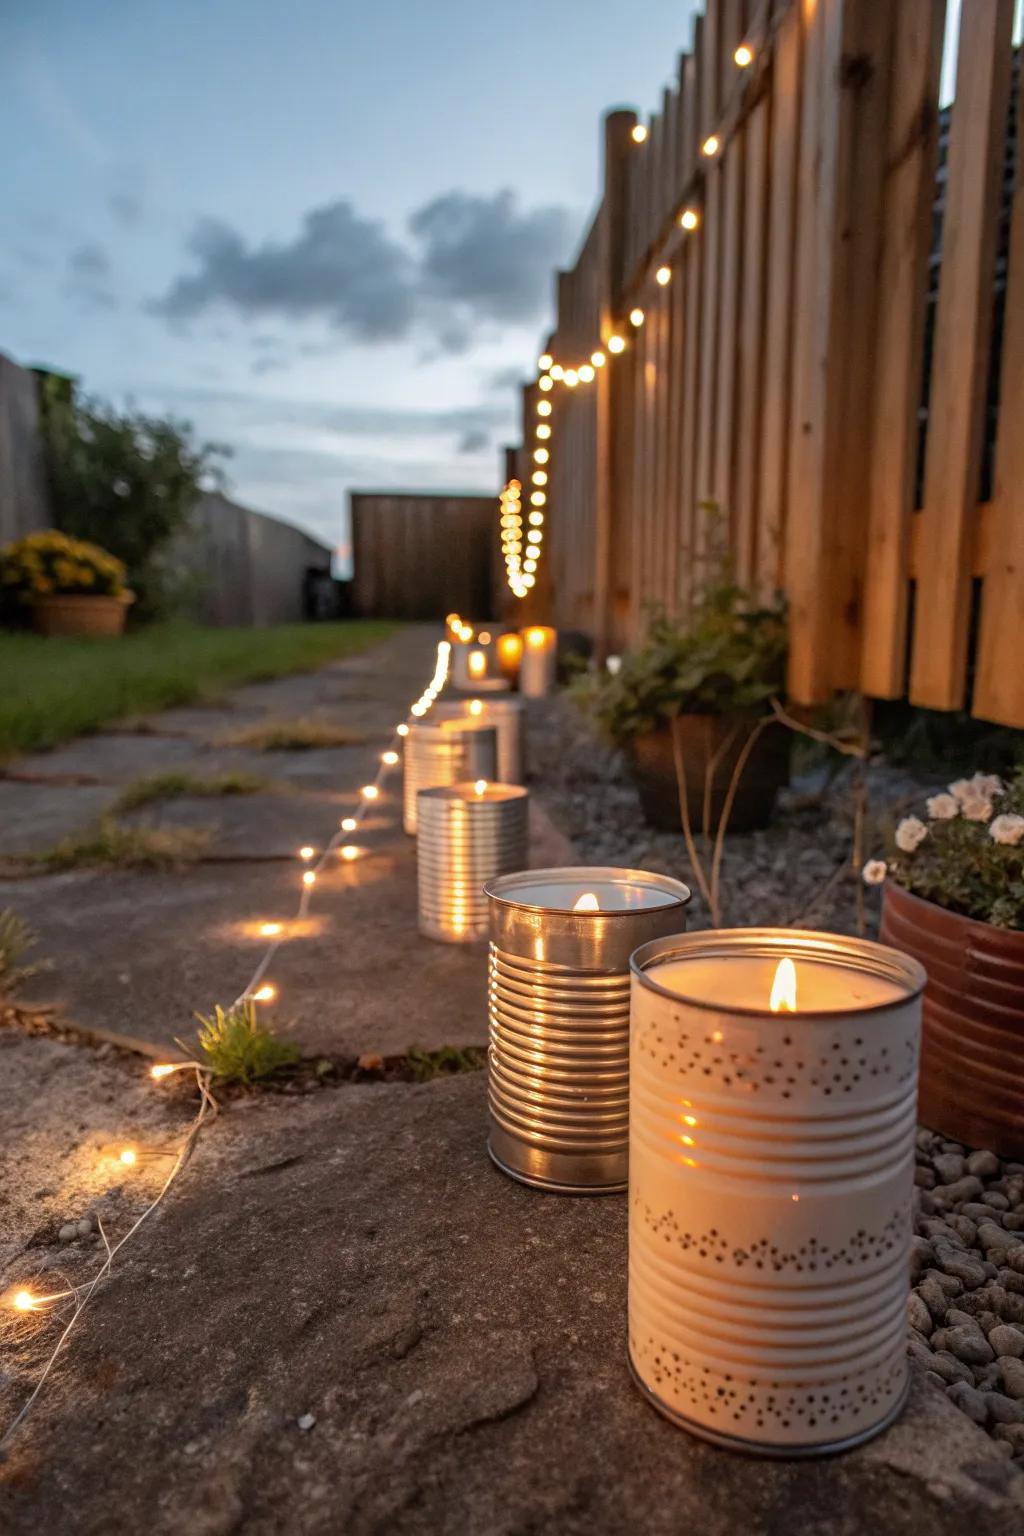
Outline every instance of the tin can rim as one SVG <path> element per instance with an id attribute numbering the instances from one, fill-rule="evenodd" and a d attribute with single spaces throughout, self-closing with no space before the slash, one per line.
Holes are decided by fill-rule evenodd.
<path id="1" fill-rule="evenodd" d="M 711 1012 L 722 1012 L 775 1022 L 817 1018 L 856 1017 L 892 1009 L 900 1000 L 889 1000 L 857 1006 L 838 1006 L 783 1014 L 773 1013 L 767 1003 L 761 1007 L 730 1003 L 725 1011 L 712 999 L 696 997 L 654 981 L 648 969 L 661 960 L 715 955 L 725 957 L 737 953 L 810 959 L 848 969 L 858 969 L 903 987 L 906 1002 L 919 996 L 928 981 L 923 965 L 903 952 L 873 940 L 811 930 L 762 927 L 698 930 L 653 940 L 638 947 L 630 957 L 630 971 L 640 985 L 668 999 Z"/>
<path id="2" fill-rule="evenodd" d="M 483 890 L 490 899 L 506 907 L 529 912 L 565 915 L 582 921 L 639 918 L 650 920 L 652 912 L 684 907 L 691 899 L 691 889 L 673 877 L 651 871 L 609 866 L 567 866 L 523 870 L 500 876 L 488 883 Z M 515 898 L 515 890 L 542 882 L 546 879 L 566 883 L 604 882 L 625 885 L 639 885 L 656 890 L 670 898 L 656 908 L 647 907 L 629 908 L 613 911 L 606 908 L 592 911 L 520 901 Z"/>
<path id="3" fill-rule="evenodd" d="M 502 800 L 487 800 L 483 797 L 469 799 L 467 792 L 474 790 L 475 780 L 464 780 L 448 785 L 437 785 L 418 790 L 417 799 L 426 797 L 442 800 L 450 800 L 454 803 L 473 806 L 483 806 L 492 811 L 502 804 L 513 803 L 529 797 L 529 790 L 524 786 L 506 783 L 496 778 L 487 780 L 488 787 L 501 789 L 505 794 Z"/>

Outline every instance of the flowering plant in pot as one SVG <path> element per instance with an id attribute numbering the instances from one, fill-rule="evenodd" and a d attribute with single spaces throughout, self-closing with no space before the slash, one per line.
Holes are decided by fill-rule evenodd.
<path id="1" fill-rule="evenodd" d="M 127 609 L 134 597 L 125 584 L 124 564 L 94 544 L 72 538 L 57 530 L 47 530 L 29 535 L 0 549 L 0 588 L 6 598 L 30 609 L 33 626 L 42 634 L 118 634 L 123 631 Z"/>
<path id="2" fill-rule="evenodd" d="M 577 697 L 610 738 L 623 748 L 635 779 L 646 819 L 660 830 L 679 830 L 683 800 L 689 825 L 709 833 L 718 826 L 732 784 L 730 827 L 741 831 L 768 823 L 778 788 L 788 779 L 788 738 L 782 725 L 762 728 L 772 700 L 784 687 L 787 640 L 785 613 L 781 605 L 763 606 L 722 567 L 700 591 L 691 614 L 685 619 L 670 618 L 661 608 L 652 611 L 644 642 L 622 657 L 615 671 L 588 674 L 573 687 Z M 745 756 L 754 729 L 758 737 Z"/>
<path id="3" fill-rule="evenodd" d="M 925 815 L 904 817 L 895 828 L 889 860 L 870 860 L 863 873 L 868 883 L 886 883 L 880 937 L 920 960 L 930 976 L 923 1005 L 923 1037 L 920 1094 L 921 1117 L 927 1125 L 969 1145 L 986 1147 L 1011 1158 L 1024 1155 L 1024 1091 L 1020 1072 L 1024 1058 L 1024 770 L 1021 766 L 1008 784 L 993 774 L 975 773 L 926 800 Z"/>

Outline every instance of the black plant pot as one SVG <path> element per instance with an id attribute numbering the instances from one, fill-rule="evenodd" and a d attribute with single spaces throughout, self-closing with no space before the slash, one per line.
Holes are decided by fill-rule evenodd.
<path id="1" fill-rule="evenodd" d="M 684 769 L 689 820 L 695 835 L 703 829 L 707 794 L 707 817 L 712 836 L 717 829 L 732 776 L 742 750 L 757 722 L 756 718 L 708 715 L 683 715 L 668 727 L 633 738 L 625 749 L 647 824 L 660 831 L 682 831 L 682 820 L 673 746 L 674 729 Z M 728 825 L 731 831 L 750 831 L 769 825 L 778 791 L 789 781 L 789 732 L 775 721 L 763 730 L 752 747 L 736 789 Z"/>

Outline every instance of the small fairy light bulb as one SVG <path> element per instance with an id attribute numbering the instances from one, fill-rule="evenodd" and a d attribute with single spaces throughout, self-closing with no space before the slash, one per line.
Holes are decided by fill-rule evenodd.
<path id="1" fill-rule="evenodd" d="M 537 402 L 537 414 L 543 417 L 550 416 L 553 408 L 551 402 L 546 400 L 542 400 Z"/>
<path id="2" fill-rule="evenodd" d="M 644 143 L 648 136 L 648 129 L 643 123 L 636 123 L 631 130 L 631 135 L 633 142 L 639 145 Z"/>
<path id="3" fill-rule="evenodd" d="M 418 702 L 412 706 L 410 712 L 413 716 L 418 718 L 423 716 L 426 712 L 427 706 L 422 703 Z"/>
<path id="4" fill-rule="evenodd" d="M 271 983 L 264 983 L 251 994 L 253 1000 L 260 1002 L 268 1002 L 273 1000 L 276 995 L 276 989 Z"/>
<path id="5" fill-rule="evenodd" d="M 603 367 L 606 361 L 605 353 L 601 349 L 597 349 L 591 355 L 591 363 L 595 369 Z"/>
<path id="6" fill-rule="evenodd" d="M 643 309 L 639 307 L 634 307 L 631 311 L 629 316 L 630 322 L 635 328 L 639 328 L 644 324 L 645 318 L 645 313 Z"/>
<path id="7" fill-rule="evenodd" d="M 714 157 L 718 152 L 720 148 L 720 141 L 717 135 L 711 133 L 704 141 L 702 145 L 702 153 L 709 158 Z"/>
<path id="8" fill-rule="evenodd" d="M 482 714 L 484 708 L 483 701 L 477 698 L 473 698 L 468 705 L 468 713 L 474 716 L 478 716 Z"/>
<path id="9" fill-rule="evenodd" d="M 356 818 L 352 817 L 346 817 L 341 820 L 340 825 L 341 830 L 347 832 L 351 832 L 356 830 L 358 824 Z"/>
<path id="10" fill-rule="evenodd" d="M 543 512 L 537 511 L 531 511 L 528 516 L 529 524 L 533 527 L 538 527 L 544 524 L 544 516 Z"/>
<path id="11" fill-rule="evenodd" d="M 546 448 L 539 448 L 534 450 L 533 456 L 535 462 L 542 465 L 547 463 L 550 457 L 549 452 Z"/>
<path id="12" fill-rule="evenodd" d="M 361 787 L 360 792 L 363 798 L 368 801 L 375 801 L 379 799 L 380 791 L 377 785 L 373 784 L 367 784 Z"/>
<path id="13" fill-rule="evenodd" d="M 408 736 L 409 732 L 409 728 L 403 719 L 401 725 L 395 725 L 395 736 Z"/>
<path id="14" fill-rule="evenodd" d="M 157 1064 L 150 1068 L 150 1077 L 154 1080 L 160 1080 L 173 1074 L 176 1069 L 174 1065 L 168 1064 Z"/>
<path id="15" fill-rule="evenodd" d="M 563 381 L 567 387 L 574 388 L 579 384 L 579 375 L 577 369 L 565 369 Z"/>
<path id="16" fill-rule="evenodd" d="M 661 286 L 666 286 L 671 280 L 672 276 L 672 272 L 670 267 L 666 265 L 660 265 L 655 274 L 656 281 Z"/>
<path id="17" fill-rule="evenodd" d="M 549 424 L 545 423 L 540 423 L 536 426 L 535 433 L 536 437 L 540 440 L 546 440 L 551 438 L 551 428 Z"/>
<path id="18" fill-rule="evenodd" d="M 35 1299 L 30 1291 L 24 1289 L 17 1292 L 12 1299 L 12 1305 L 16 1310 L 24 1312 L 30 1311 L 34 1309 Z"/>
<path id="19" fill-rule="evenodd" d="M 531 479 L 533 484 L 542 486 L 546 484 L 548 479 L 547 472 L 541 468 L 532 473 Z"/>
<path id="20" fill-rule="evenodd" d="M 679 219 L 679 223 L 682 228 L 689 231 L 695 230 L 699 224 L 699 214 L 694 208 L 686 208 L 681 213 Z"/>
<path id="21" fill-rule="evenodd" d="M 754 57 L 753 49 L 746 43 L 741 43 L 735 50 L 733 56 L 734 62 L 739 68 L 743 69 L 747 68 L 753 63 Z"/>
<path id="22" fill-rule="evenodd" d="M 537 490 L 531 493 L 531 504 L 535 506 L 543 506 L 546 502 L 546 495 L 542 490 Z"/>
<path id="23" fill-rule="evenodd" d="M 553 381 L 550 375 L 543 375 L 538 381 L 538 388 L 544 392 L 549 392 L 553 387 Z"/>
<path id="24" fill-rule="evenodd" d="M 565 371 L 562 365 L 555 363 L 550 367 L 550 374 L 553 379 L 558 380 L 562 380 L 564 376 Z"/>
<path id="25" fill-rule="evenodd" d="M 133 1166 L 137 1163 L 137 1154 L 134 1148 L 130 1147 L 126 1147 L 121 1150 L 118 1160 L 121 1164 L 128 1167 Z"/>
<path id="26" fill-rule="evenodd" d="M 347 862 L 352 862 L 358 858 L 361 850 L 356 845 L 344 845 L 339 849 L 340 857 Z"/>
<path id="27" fill-rule="evenodd" d="M 480 779 L 474 782 L 474 792 L 479 797 L 484 797 L 489 783 L 486 779 Z"/>
<path id="28" fill-rule="evenodd" d="M 305 845 L 298 850 L 298 855 L 305 863 L 313 858 L 316 851 L 314 847 L 309 845 Z"/>
<path id="29" fill-rule="evenodd" d="M 551 353 L 544 352 L 538 359 L 537 367 L 539 371 L 544 372 L 550 370 L 553 360 Z"/>
<path id="30" fill-rule="evenodd" d="M 316 881 L 316 875 L 312 870 L 308 870 L 303 873 L 302 882 L 307 889 L 312 887 Z"/>
<path id="31" fill-rule="evenodd" d="M 389 749 L 381 754 L 381 762 L 387 766 L 394 766 L 398 764 L 399 760 L 399 756 L 397 752 Z"/>
<path id="32" fill-rule="evenodd" d="M 264 937 L 273 937 L 279 935 L 282 931 L 282 923 L 274 921 L 268 921 L 260 924 L 259 931 L 260 935 Z"/>
<path id="33" fill-rule="evenodd" d="M 607 350 L 613 354 L 621 354 L 625 349 L 626 344 L 624 339 L 616 334 L 614 334 L 607 339 Z"/>
<path id="34" fill-rule="evenodd" d="M 595 376 L 595 372 L 594 367 L 590 364 L 582 364 L 578 370 L 579 380 L 584 383 L 592 382 Z"/>

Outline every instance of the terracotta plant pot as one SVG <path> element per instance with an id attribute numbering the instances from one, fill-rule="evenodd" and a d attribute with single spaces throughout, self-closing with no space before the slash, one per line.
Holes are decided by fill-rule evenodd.
<path id="1" fill-rule="evenodd" d="M 128 608 L 134 600 L 134 594 L 126 592 L 118 595 L 102 595 L 83 593 L 54 594 L 34 598 L 32 605 L 33 627 L 37 633 L 48 636 L 109 636 L 123 634 Z"/>
<path id="2" fill-rule="evenodd" d="M 673 722 L 685 770 L 688 812 L 695 835 L 703 828 L 705 783 L 709 762 L 716 761 L 711 775 L 709 809 L 712 835 L 718 825 L 726 794 L 737 759 L 755 721 L 728 716 L 684 715 Z M 728 825 L 731 831 L 745 831 L 768 826 L 778 790 L 789 780 L 789 736 L 784 726 L 772 724 L 763 731 L 751 752 L 739 781 Z M 626 750 L 646 821 L 656 830 L 680 832 L 682 824 L 671 729 L 666 728 L 634 738 Z"/>
<path id="3" fill-rule="evenodd" d="M 881 928 L 882 941 L 918 959 L 929 975 L 924 998 L 919 1107 L 922 1124 L 969 1146 L 984 1148 L 1010 1158 L 1024 1157 L 1024 932 L 1002 929 L 946 910 L 890 882 L 885 889 Z"/>

